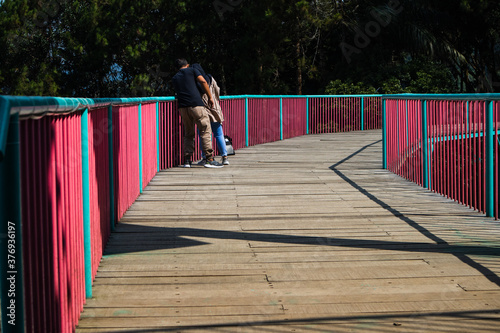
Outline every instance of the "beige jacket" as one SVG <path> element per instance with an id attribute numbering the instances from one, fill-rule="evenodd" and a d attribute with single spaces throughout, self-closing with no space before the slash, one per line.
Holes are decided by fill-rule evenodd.
<path id="1" fill-rule="evenodd" d="M 208 105 L 208 98 L 207 94 L 202 94 L 202 99 L 205 105 L 209 111 L 209 117 L 211 122 L 218 122 L 223 123 L 224 119 L 222 111 L 220 104 L 220 89 L 215 79 L 213 77 L 209 86 L 212 97 L 214 101 L 214 105 L 211 109 Z"/>

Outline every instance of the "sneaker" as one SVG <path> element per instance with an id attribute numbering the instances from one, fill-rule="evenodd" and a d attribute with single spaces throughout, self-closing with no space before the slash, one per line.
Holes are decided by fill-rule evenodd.
<path id="1" fill-rule="evenodd" d="M 222 168 L 223 166 L 222 164 L 212 159 L 213 160 L 207 160 L 205 165 L 204 163 L 204 167 L 209 168 Z"/>
<path id="2" fill-rule="evenodd" d="M 228 160 L 227 156 L 223 156 L 222 159 L 222 164 L 224 165 L 228 165 L 230 164 Z"/>
<path id="3" fill-rule="evenodd" d="M 202 166 L 204 166 L 207 162 L 208 161 L 204 158 L 202 159 L 198 162 L 197 161 L 197 165 Z"/>
<path id="4" fill-rule="evenodd" d="M 190 159 L 186 159 L 183 165 L 184 168 L 190 168 L 191 166 L 191 161 Z"/>

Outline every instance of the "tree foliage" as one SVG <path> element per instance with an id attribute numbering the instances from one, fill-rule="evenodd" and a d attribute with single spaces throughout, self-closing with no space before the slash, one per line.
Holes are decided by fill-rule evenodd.
<path id="1" fill-rule="evenodd" d="M 225 94 L 401 93 L 489 92 L 500 91 L 500 2 L 491 0 L 346 0 L 342 1 L 270 0 L 266 1 L 228 0 L 195 1 L 191 0 L 106 0 L 3 0 L 0 5 L 0 93 L 16 95 L 50 95 L 96 97 L 172 95 L 170 80 L 177 70 L 173 66 L 175 58 L 184 57 L 193 63 L 198 62 L 217 79 Z"/>

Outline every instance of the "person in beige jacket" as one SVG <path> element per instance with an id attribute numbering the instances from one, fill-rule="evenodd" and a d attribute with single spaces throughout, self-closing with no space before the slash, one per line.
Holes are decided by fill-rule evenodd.
<path id="1" fill-rule="evenodd" d="M 230 165 L 227 156 L 227 150 L 222 125 L 224 118 L 220 104 L 220 89 L 215 79 L 211 75 L 207 75 L 199 63 L 191 64 L 191 67 L 199 71 L 205 79 L 208 84 L 213 100 L 213 104 L 209 104 L 209 96 L 199 87 L 203 102 L 208 110 L 208 115 L 210 119 L 212 132 L 215 137 L 218 150 L 222 158 L 222 165 Z M 202 165 L 206 163 L 206 157 L 202 154 L 203 159 L 198 164 Z"/>

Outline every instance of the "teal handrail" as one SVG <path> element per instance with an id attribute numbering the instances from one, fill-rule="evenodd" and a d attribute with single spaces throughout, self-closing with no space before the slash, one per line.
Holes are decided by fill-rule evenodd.
<path id="1" fill-rule="evenodd" d="M 488 94 L 484 93 L 484 94 L 479 93 L 477 94 L 402 94 L 382 95 L 384 99 L 399 99 L 428 100 L 488 100 L 500 100 L 500 94 Z"/>
<path id="2" fill-rule="evenodd" d="M 219 97 L 222 99 L 233 99 L 256 98 L 340 98 L 359 97 L 357 98 L 366 97 L 382 97 L 385 95 L 379 94 L 361 94 L 359 95 L 229 95 Z"/>
<path id="3" fill-rule="evenodd" d="M 106 107 L 110 105 L 121 104 L 127 104 L 162 101 L 170 101 L 175 100 L 175 97 L 155 97 L 133 98 L 98 98 L 94 99 L 86 98 L 39 97 L 12 96 L 0 96 L 0 162 L 5 154 L 6 139 L 9 123 L 9 119 L 12 114 L 16 114 L 24 118 L 32 116 L 41 116 L 45 114 L 60 114 L 78 111 L 87 108 Z"/>
<path id="4" fill-rule="evenodd" d="M 16 114 L 21 117 L 40 116 L 44 114 L 73 112 L 78 110 L 82 110 L 94 104 L 92 99 L 82 98 L 70 98 L 48 97 L 0 96 L 0 162 L 5 154 L 6 141 L 9 125 L 9 120 L 11 115 Z"/>

